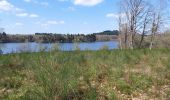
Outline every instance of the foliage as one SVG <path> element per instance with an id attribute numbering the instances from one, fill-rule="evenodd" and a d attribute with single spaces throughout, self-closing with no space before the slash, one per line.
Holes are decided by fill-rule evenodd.
<path id="1" fill-rule="evenodd" d="M 84 35 L 84 34 L 55 34 L 55 33 L 35 33 L 35 35 L 6 35 L 6 32 L 5 35 L 4 34 L 0 34 L 0 43 L 11 43 L 11 42 L 15 42 L 16 44 L 17 42 L 25 42 L 27 40 L 27 42 L 41 42 L 41 43 L 66 43 L 67 42 L 67 43 L 72 43 L 72 42 L 95 42 L 95 41 L 102 41 L 102 40 L 111 40 L 110 37 L 105 37 L 108 36 L 108 35 L 111 36 L 111 34 L 110 33 L 112 33 L 112 31 L 111 32 L 109 31 L 105 31 L 104 34 L 96 33 L 95 34 L 87 34 L 87 35 Z M 112 38 L 114 36 L 114 39 L 116 39 L 117 38 L 117 35 L 113 34 Z M 100 36 L 100 38 L 97 38 L 96 36 L 99 35 Z M 102 36 L 105 35 L 105 32 L 106 32 L 106 36 Z M 115 31 L 116 33 L 117 31 Z"/>

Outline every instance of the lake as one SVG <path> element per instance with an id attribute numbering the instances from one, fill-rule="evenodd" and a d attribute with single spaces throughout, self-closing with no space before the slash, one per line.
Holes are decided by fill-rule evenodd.
<path id="1" fill-rule="evenodd" d="M 5 54 L 12 53 L 16 53 L 26 51 L 33 52 L 37 52 L 41 50 L 49 51 L 50 49 L 55 47 L 59 47 L 61 51 L 71 51 L 75 50 L 76 47 L 80 48 L 80 50 L 98 50 L 104 47 L 108 47 L 108 49 L 114 49 L 118 48 L 118 42 L 116 41 L 105 41 L 103 42 L 98 42 L 82 43 L 56 43 L 58 44 L 50 43 L 33 43 L 35 42 L 31 43 L 0 43 L 0 48 L 4 55 Z"/>

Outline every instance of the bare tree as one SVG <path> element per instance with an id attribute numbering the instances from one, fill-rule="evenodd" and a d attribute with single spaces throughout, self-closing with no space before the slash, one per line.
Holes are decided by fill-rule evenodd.
<path id="1" fill-rule="evenodd" d="M 121 31 L 119 27 L 119 37 L 118 35 L 119 41 L 119 47 L 122 51 L 123 48 L 122 46 L 122 42 L 121 33 L 120 35 Z"/>
<path id="2" fill-rule="evenodd" d="M 122 13 L 126 14 L 125 15 L 123 19 L 124 19 L 124 24 L 127 24 L 128 27 L 125 28 L 127 32 L 126 32 L 124 36 L 125 36 L 125 44 L 129 43 L 128 44 L 128 48 L 129 48 L 133 49 L 135 46 L 135 37 L 138 32 L 139 27 L 142 27 L 140 26 L 141 24 L 141 19 L 143 19 L 143 16 L 145 12 L 144 13 L 146 6 L 146 5 L 144 1 L 145 0 L 122 0 L 122 4 L 123 10 L 122 8 Z"/>
<path id="3" fill-rule="evenodd" d="M 120 32 L 119 36 L 119 40 L 121 44 L 122 48 L 128 48 L 129 47 L 128 42 L 129 44 L 128 37 L 129 39 L 128 30 L 128 26 L 125 22 L 124 24 L 118 24 L 120 25 L 119 28 L 119 34 Z"/>
<path id="4" fill-rule="evenodd" d="M 152 13 L 151 9 L 152 10 L 149 6 L 148 10 L 147 8 L 143 16 L 143 19 L 141 23 L 141 28 L 142 26 L 141 31 L 141 38 L 139 44 L 139 46 L 137 47 L 142 48 L 142 45 L 144 41 L 144 39 L 147 34 L 149 30 L 148 28 L 151 23 L 151 19 L 153 19 L 151 17 Z"/>
<path id="5" fill-rule="evenodd" d="M 122 49 L 123 48 L 122 45 L 122 39 L 121 34 L 122 32 L 121 27 L 122 19 L 120 15 L 119 18 L 119 23 L 118 21 L 119 25 L 119 37 L 118 35 L 119 39 L 119 48 Z M 121 5 L 120 8 L 121 10 Z"/>
<path id="6" fill-rule="evenodd" d="M 168 17 L 168 14 L 165 13 L 168 13 L 163 11 L 167 11 L 166 10 L 168 6 L 167 3 L 169 3 L 165 0 L 157 0 L 159 4 L 159 6 L 156 6 L 155 10 L 153 10 L 152 24 L 151 29 L 151 37 L 149 49 L 151 50 L 153 47 L 153 46 L 155 39 L 156 35 L 158 34 L 161 29 L 161 26 L 164 26 L 161 24 L 164 24 L 164 20 L 167 18 L 164 18 L 165 16 Z"/>
<path id="7" fill-rule="evenodd" d="M 152 49 L 154 40 L 155 40 L 155 37 L 158 31 L 159 26 L 161 23 L 161 18 L 160 13 L 156 13 L 156 11 L 153 16 L 153 20 L 151 33 L 151 37 L 150 46 L 149 45 L 150 51 Z"/>
<path id="8" fill-rule="evenodd" d="M 119 30 L 121 33 L 125 32 L 121 40 L 122 40 L 125 45 L 125 46 L 123 47 L 132 49 L 135 48 L 141 48 L 144 42 L 146 34 L 150 34 L 151 36 L 150 44 L 149 48 L 151 48 L 153 47 L 153 43 L 155 39 L 155 35 L 158 33 L 159 27 L 160 26 L 162 17 L 161 12 L 163 11 L 159 10 L 154 10 L 157 8 L 155 7 L 154 9 L 154 7 L 151 3 L 146 0 L 122 0 L 121 3 L 122 8 L 121 11 L 119 19 Z M 123 12 L 125 15 L 124 17 L 120 16 L 122 15 Z M 128 26 L 123 26 L 124 28 L 121 26 L 126 24 Z M 161 9 L 164 6 L 160 6 Z M 157 0 L 161 2 L 163 1 Z"/>

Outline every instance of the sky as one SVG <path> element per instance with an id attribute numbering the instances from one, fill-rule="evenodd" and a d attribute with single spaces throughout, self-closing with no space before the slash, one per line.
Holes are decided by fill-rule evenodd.
<path id="1" fill-rule="evenodd" d="M 36 32 L 46 32 L 61 33 L 65 34 L 69 33 L 73 34 L 78 33 L 89 34 L 87 33 L 100 32 L 106 30 L 112 30 L 117 29 L 117 25 L 118 3 L 119 0 L 0 0 L 0 27 L 4 28 L 6 33 L 11 34 L 33 34 Z"/>
<path id="2" fill-rule="evenodd" d="M 118 22 L 119 2 L 121 0 L 0 0 L 0 27 L 4 28 L 6 33 L 11 34 L 33 34 L 37 32 L 60 33 L 66 34 L 70 33 L 71 34 L 75 34 L 79 33 L 86 34 L 96 32 L 100 32 L 106 30 L 114 30 L 118 29 L 118 25 L 117 22 Z"/>

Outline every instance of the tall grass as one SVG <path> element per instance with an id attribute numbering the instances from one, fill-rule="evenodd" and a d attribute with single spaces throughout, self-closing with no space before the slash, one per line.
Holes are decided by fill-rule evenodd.
<path id="1" fill-rule="evenodd" d="M 156 49 L 151 51 L 146 49 L 138 50 L 112 50 L 104 49 L 97 51 L 82 51 L 62 52 L 57 49 L 50 52 L 29 53 L 25 53 L 4 55 L 0 55 L 0 99 L 23 100 L 116 100 L 123 99 L 125 100 L 134 98 L 141 99 L 169 99 L 170 87 L 169 85 L 170 81 L 170 53 L 168 49 Z"/>

